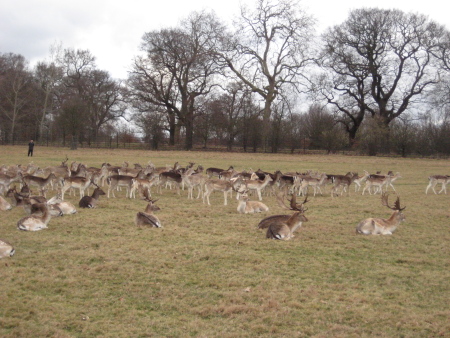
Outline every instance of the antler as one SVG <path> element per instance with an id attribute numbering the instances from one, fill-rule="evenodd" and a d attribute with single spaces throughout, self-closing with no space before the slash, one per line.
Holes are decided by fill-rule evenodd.
<path id="1" fill-rule="evenodd" d="M 387 207 L 393 210 L 403 211 L 406 207 L 402 208 L 400 206 L 400 199 L 397 195 L 397 199 L 395 203 L 394 202 L 394 206 L 390 206 L 388 202 L 389 194 L 385 193 L 383 193 L 382 196 L 382 205 Z"/>
<path id="2" fill-rule="evenodd" d="M 296 200 L 296 196 L 294 193 L 289 201 L 289 199 L 287 200 L 291 203 L 289 208 L 284 202 L 285 192 L 279 192 L 277 195 L 277 201 L 279 205 L 283 208 L 288 210 L 292 210 L 302 212 L 304 212 L 308 209 L 303 207 L 304 204 L 308 202 L 308 196 L 306 196 L 304 201 L 300 204 L 297 204 Z"/>

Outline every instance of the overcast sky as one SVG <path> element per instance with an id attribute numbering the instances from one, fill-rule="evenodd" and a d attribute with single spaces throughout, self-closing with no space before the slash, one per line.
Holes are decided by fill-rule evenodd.
<path id="1" fill-rule="evenodd" d="M 38 61 L 48 59 L 50 46 L 61 42 L 64 48 L 87 49 L 96 57 L 98 68 L 108 71 L 114 78 L 125 78 L 133 57 L 137 54 L 142 35 L 146 32 L 162 28 L 175 26 L 192 11 L 214 10 L 219 18 L 229 22 L 239 13 L 240 4 L 254 5 L 254 0 L 132 0 L 125 1 L 105 0 L 0 0 L 0 53 L 11 53 L 21 54 L 33 65 Z M 321 31 L 330 26 L 342 23 L 347 17 L 350 10 L 363 7 L 394 8 L 409 12 L 424 14 L 450 29 L 450 4 L 442 0 L 379 0 L 372 2 L 360 0 L 301 0 L 302 7 L 318 21 L 317 30 Z"/>

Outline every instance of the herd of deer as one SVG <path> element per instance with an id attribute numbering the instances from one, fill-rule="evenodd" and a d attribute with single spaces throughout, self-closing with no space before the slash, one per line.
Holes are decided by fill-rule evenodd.
<path id="1" fill-rule="evenodd" d="M 382 204 L 395 211 L 389 219 L 368 218 L 359 223 L 355 232 L 362 234 L 391 234 L 404 218 L 398 197 L 393 206 L 389 206 L 387 191 L 390 186 L 396 194 L 393 182 L 402 176 L 390 172 L 386 175 L 370 174 L 366 171 L 361 175 L 350 172 L 345 175 L 331 175 L 309 171 L 305 173 L 282 173 L 278 171 L 270 173 L 259 170 L 237 172 L 231 165 L 228 169 L 212 168 L 204 169 L 199 165 L 195 170 L 192 161 L 183 169 L 177 161 L 173 166 L 156 167 L 150 162 L 144 167 L 136 163 L 132 169 L 126 161 L 120 167 L 104 163 L 101 168 L 89 167 L 81 163 L 67 164 L 68 157 L 58 166 L 51 166 L 41 169 L 31 163 L 25 167 L 18 165 L 0 167 L 0 210 L 10 210 L 13 206 L 22 206 L 29 214 L 17 221 L 17 228 L 21 230 L 36 231 L 47 228 L 51 217 L 76 213 L 76 207 L 63 199 L 66 193 L 78 189 L 80 198 L 78 204 L 80 208 L 95 208 L 101 195 L 105 195 L 115 197 L 115 191 L 125 187 L 127 198 L 136 198 L 137 191 L 148 204 L 145 211 L 136 213 L 135 224 L 141 226 L 162 227 L 161 223 L 154 213 L 160 209 L 150 195 L 153 187 L 162 195 L 162 188 L 175 188 L 178 195 L 186 187 L 188 192 L 187 197 L 193 200 L 194 190 L 198 189 L 197 200 L 201 195 L 204 204 L 210 205 L 210 196 L 214 191 L 223 192 L 225 206 L 228 202 L 227 198 L 235 191 L 238 202 L 237 211 L 242 214 L 264 212 L 270 210 L 262 201 L 263 194 L 276 196 L 278 203 L 282 208 L 294 211 L 293 215 L 275 215 L 264 218 L 258 225 L 258 229 L 266 229 L 266 238 L 289 240 L 301 225 L 308 220 L 304 214 L 310 187 L 314 196 L 318 193 L 323 194 L 322 189 L 327 183 L 332 185 L 331 198 L 350 193 L 350 184 L 355 184 L 355 192 L 359 191 L 364 183 L 362 194 L 381 194 Z M 435 194 L 447 193 L 446 187 L 450 180 L 450 176 L 436 175 L 430 177 L 425 193 L 431 188 Z M 14 255 L 14 249 L 7 242 L 0 240 L 0 258 Z M 57 189 L 56 196 L 48 200 L 44 197 L 49 189 Z M 40 194 L 36 196 L 31 195 L 31 188 L 37 188 Z M 306 196 L 300 205 L 296 201 L 297 196 Z M 248 196 L 253 193 L 257 196 L 258 201 L 252 201 Z M 288 207 L 284 201 L 287 195 L 291 195 Z M 95 189 L 91 195 L 86 193 L 92 185 Z M 435 186 L 441 183 L 441 190 L 436 193 Z M 21 187 L 19 192 L 13 184 L 17 182 Z M 11 204 L 1 195 L 11 199 Z M 107 184 L 107 193 L 102 189 Z"/>

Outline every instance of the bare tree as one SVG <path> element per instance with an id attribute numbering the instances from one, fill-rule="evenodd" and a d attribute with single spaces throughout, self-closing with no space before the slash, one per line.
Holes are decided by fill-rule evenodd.
<path id="1" fill-rule="evenodd" d="M 260 95 L 264 101 L 263 116 L 263 136 L 265 149 L 267 149 L 269 140 L 271 111 L 272 104 L 279 94 L 282 88 L 287 85 L 297 85 L 306 78 L 305 70 L 312 60 L 310 45 L 314 20 L 298 7 L 297 1 L 291 0 L 281 0 L 277 1 L 265 0 L 256 0 L 256 10 L 250 12 L 246 7 L 241 7 L 241 18 L 235 32 L 226 41 L 222 48 L 221 56 L 223 61 L 236 76 L 254 92 Z"/>
<path id="2" fill-rule="evenodd" d="M 176 28 L 150 32 L 144 34 L 141 48 L 146 53 L 146 57 L 136 58 L 131 75 L 131 85 L 136 92 L 134 96 L 143 98 L 147 89 L 147 99 L 152 102 L 166 107 L 168 112 L 174 112 L 186 131 L 185 149 L 192 149 L 195 114 L 195 100 L 200 96 L 207 95 L 215 85 L 211 78 L 218 72 L 218 67 L 214 60 L 214 52 L 223 29 L 222 25 L 212 13 L 202 12 L 198 13 L 194 12 Z"/>
<path id="3" fill-rule="evenodd" d="M 366 9 L 351 10 L 348 20 L 340 25 L 330 28 L 323 38 L 325 43 L 323 65 L 334 73 L 329 88 L 335 91 L 326 93 L 327 100 L 335 106 L 345 118 L 340 121 L 350 127 L 346 129 L 353 138 L 367 112 L 373 117 L 378 115 L 380 121 L 387 128 L 390 122 L 402 114 L 419 100 L 424 93 L 439 81 L 439 71 L 434 55 L 438 50 L 446 29 L 424 16 L 417 14 L 407 14 L 398 10 Z"/>
<path id="4" fill-rule="evenodd" d="M 17 54 L 10 53 L 0 55 L 0 114 L 4 123 L 9 126 L 9 130 L 4 129 L 13 144 L 15 139 L 16 128 L 21 119 L 27 114 L 27 107 L 30 107 L 30 103 L 34 88 L 32 75 L 28 68 L 27 62 L 23 56 Z"/>

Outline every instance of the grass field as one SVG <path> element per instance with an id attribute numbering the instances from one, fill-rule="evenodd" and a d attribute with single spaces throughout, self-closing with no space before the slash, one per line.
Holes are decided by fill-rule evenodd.
<path id="1" fill-rule="evenodd" d="M 180 196 L 168 189 L 161 194 L 152 193 L 161 209 L 157 214 L 164 226 L 161 230 L 134 226 L 134 214 L 145 209 L 146 201 L 125 199 L 123 190 L 115 199 L 101 196 L 98 209 L 79 210 L 77 214 L 51 219 L 48 229 L 37 232 L 23 232 L 16 229 L 16 222 L 25 215 L 22 208 L 0 213 L 0 237 L 16 247 L 16 255 L 0 260 L 0 337 L 9 337 L 276 337 L 450 337 L 450 278 L 450 195 L 424 194 L 430 174 L 450 174 L 450 162 L 445 160 L 330 156 L 106 150 L 74 150 L 36 147 L 33 162 L 41 167 L 58 164 L 68 155 L 70 161 L 79 161 L 98 168 L 104 161 L 119 166 L 123 161 L 145 164 L 150 160 L 158 167 L 178 161 L 185 166 L 191 161 L 204 166 L 262 169 L 268 171 L 303 171 L 310 169 L 342 175 L 349 171 L 399 171 L 403 177 L 394 182 L 407 218 L 392 236 L 364 236 L 354 234 L 357 223 L 366 217 L 389 217 L 391 211 L 380 204 L 380 196 L 356 194 L 352 185 L 350 195 L 331 199 L 329 186 L 322 196 L 311 197 L 306 214 L 309 219 L 291 241 L 266 240 L 264 232 L 255 229 L 258 222 L 267 215 L 285 213 L 277 204 L 274 197 L 262 197 L 271 210 L 265 214 L 241 215 L 236 212 L 237 203 L 234 198 L 223 207 L 223 194 L 215 192 L 211 197 L 211 206 L 204 205 L 201 200 L 187 200 L 187 190 Z M 28 164 L 27 147 L 0 147 L 0 164 Z M 67 200 L 77 205 L 79 197 L 67 196 Z"/>

